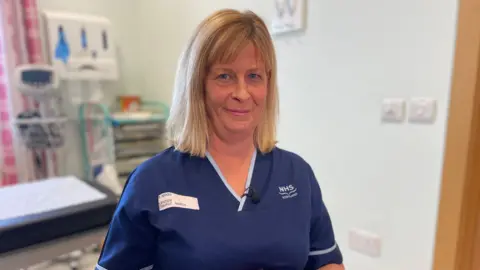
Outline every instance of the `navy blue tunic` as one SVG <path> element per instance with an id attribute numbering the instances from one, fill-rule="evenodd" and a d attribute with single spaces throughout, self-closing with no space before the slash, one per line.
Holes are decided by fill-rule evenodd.
<path id="1" fill-rule="evenodd" d="M 319 185 L 310 166 L 299 155 L 277 148 L 265 155 L 260 152 L 253 154 L 246 186 L 247 196 L 239 197 L 225 180 L 212 157 L 200 158 L 169 148 L 138 167 L 130 176 L 112 220 L 96 270 L 135 270 L 139 269 L 180 270 L 258 270 L 317 269 L 329 263 L 342 263 L 342 255 L 336 243 L 330 218 L 323 201 Z"/>

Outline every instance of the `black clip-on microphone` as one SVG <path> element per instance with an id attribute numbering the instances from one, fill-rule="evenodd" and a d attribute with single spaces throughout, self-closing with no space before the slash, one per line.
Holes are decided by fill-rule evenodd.
<path id="1" fill-rule="evenodd" d="M 243 195 L 241 196 L 243 197 L 245 196 L 251 200 L 253 204 L 258 204 L 260 201 L 260 197 L 258 193 L 257 193 L 253 187 L 248 187 L 245 191 Z"/>

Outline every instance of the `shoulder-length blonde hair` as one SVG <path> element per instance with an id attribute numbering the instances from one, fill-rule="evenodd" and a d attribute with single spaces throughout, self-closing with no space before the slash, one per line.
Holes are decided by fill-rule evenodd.
<path id="1" fill-rule="evenodd" d="M 266 25 L 262 19 L 251 11 L 241 12 L 230 9 L 224 9 L 214 13 L 200 23 L 187 45 L 186 49 L 181 55 L 176 76 L 170 115 L 167 125 L 167 133 L 171 144 L 179 151 L 190 153 L 191 155 L 204 157 L 206 153 L 209 134 L 208 128 L 209 124 L 205 104 L 205 79 L 212 65 L 216 63 L 226 63 L 234 60 L 238 54 L 247 44 L 252 43 L 257 48 L 265 65 L 268 76 L 268 91 L 264 116 L 254 134 L 256 147 L 263 153 L 270 152 L 276 145 L 276 131 L 278 112 L 277 70 L 276 58 L 273 43 Z"/>

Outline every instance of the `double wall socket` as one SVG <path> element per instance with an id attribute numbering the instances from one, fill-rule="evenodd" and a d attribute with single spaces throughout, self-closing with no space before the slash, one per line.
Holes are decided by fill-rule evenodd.
<path id="1" fill-rule="evenodd" d="M 407 102 L 405 99 L 399 98 L 387 98 L 382 101 L 382 107 L 381 118 L 383 122 L 403 122 L 407 117 L 409 122 L 414 123 L 432 123 L 436 120 L 437 107 L 437 103 L 435 99 L 429 98 L 413 98 Z M 408 106 L 408 118 L 407 115 L 407 104 Z"/>

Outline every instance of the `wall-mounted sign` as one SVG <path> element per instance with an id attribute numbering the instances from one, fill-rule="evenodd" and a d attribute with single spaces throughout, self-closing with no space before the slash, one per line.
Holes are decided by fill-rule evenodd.
<path id="1" fill-rule="evenodd" d="M 305 26 L 306 6 L 306 0 L 273 0 L 275 12 L 274 13 L 272 23 L 272 34 L 279 34 L 302 30 L 303 30 Z"/>

